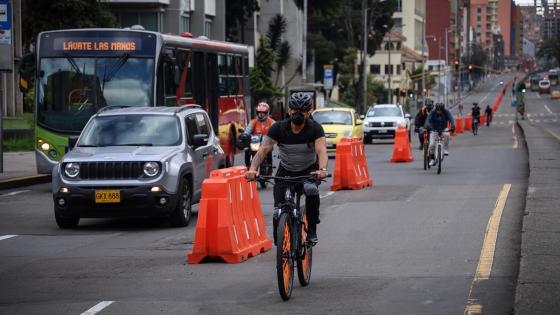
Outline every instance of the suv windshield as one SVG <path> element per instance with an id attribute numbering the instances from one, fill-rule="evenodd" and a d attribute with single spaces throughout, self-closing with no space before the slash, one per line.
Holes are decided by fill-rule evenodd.
<path id="1" fill-rule="evenodd" d="M 352 117 L 350 112 L 340 111 L 320 111 L 313 113 L 313 119 L 320 124 L 327 124 L 348 125 L 352 125 Z"/>
<path id="2" fill-rule="evenodd" d="M 98 116 L 91 121 L 84 130 L 77 146 L 82 147 L 121 146 L 175 146 L 181 143 L 180 121 L 174 116 L 152 115 L 131 114 L 124 115 Z"/>
<path id="3" fill-rule="evenodd" d="M 120 56 L 95 58 L 74 58 L 70 56 L 50 58 L 42 58 L 40 62 L 37 107 L 37 117 L 39 125 L 61 132 L 74 133 L 80 132 L 91 116 L 104 106 L 152 106 L 153 58 L 132 58 L 127 53 Z"/>
<path id="4" fill-rule="evenodd" d="M 367 117 L 400 117 L 401 115 L 400 109 L 396 107 L 374 107 L 374 108 L 369 111 L 368 110 Z"/>

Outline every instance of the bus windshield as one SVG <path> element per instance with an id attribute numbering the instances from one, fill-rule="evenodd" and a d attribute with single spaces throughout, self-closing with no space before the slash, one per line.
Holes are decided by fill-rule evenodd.
<path id="1" fill-rule="evenodd" d="M 126 53 L 119 56 L 103 57 L 80 57 L 74 58 L 69 55 L 58 57 L 41 58 L 39 67 L 37 107 L 37 123 L 47 128 L 61 132 L 70 133 L 79 133 L 93 114 L 103 106 L 152 106 L 154 58 L 145 58 L 131 57 Z"/>

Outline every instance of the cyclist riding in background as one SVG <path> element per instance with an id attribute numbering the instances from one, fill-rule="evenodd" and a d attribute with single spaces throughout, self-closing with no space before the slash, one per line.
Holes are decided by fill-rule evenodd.
<path id="1" fill-rule="evenodd" d="M 434 151 L 436 138 L 439 134 L 443 133 L 444 137 L 444 155 L 449 155 L 448 151 L 449 137 L 449 132 L 444 132 L 450 123 L 451 127 L 449 131 L 454 132 L 455 128 L 455 121 L 450 111 L 446 109 L 443 103 L 436 103 L 435 108 L 429 115 L 426 122 L 426 126 L 431 130 L 430 135 L 429 149 L 431 157 L 430 165 L 435 166 L 435 160 L 433 155 Z"/>
<path id="2" fill-rule="evenodd" d="M 486 120 L 486 126 L 489 126 L 491 122 L 492 118 L 492 113 L 493 115 L 492 109 L 489 105 L 488 104 L 485 110 Z"/>
<path id="3" fill-rule="evenodd" d="M 474 123 L 475 118 L 478 121 L 480 121 L 480 117 L 481 113 L 480 108 L 478 105 L 478 103 L 474 102 L 473 105 L 471 112 L 471 115 Z"/>
<path id="4" fill-rule="evenodd" d="M 260 102 L 256 108 L 256 118 L 252 119 L 246 128 L 244 134 L 249 136 L 248 140 L 250 140 L 250 136 L 255 135 L 260 135 L 265 136 L 268 132 L 269 129 L 275 121 L 269 117 L 270 107 L 266 102 Z M 247 167 L 250 167 L 251 161 L 251 154 L 250 150 L 245 150 L 245 163 Z M 270 152 L 266 157 L 272 165 L 272 153 Z"/>
<path id="5" fill-rule="evenodd" d="M 427 106 L 423 106 L 420 111 L 419 111 L 415 117 L 414 121 L 415 129 L 414 131 L 419 134 L 418 135 L 420 144 L 418 149 L 422 150 L 423 148 L 424 136 L 424 132 L 426 132 L 425 128 L 424 127 L 427 117 L 428 119 L 429 112 Z"/>
<path id="6" fill-rule="evenodd" d="M 306 93 L 298 92 L 292 94 L 288 102 L 290 117 L 276 123 L 271 126 L 251 164 L 250 168 L 245 175 L 246 180 L 254 180 L 256 176 L 256 171 L 266 155 L 272 151 L 274 144 L 278 145 L 280 162 L 275 176 L 302 176 L 312 174 L 316 176 L 318 180 L 313 182 L 307 182 L 302 186 L 305 197 L 306 212 L 309 222 L 307 239 L 311 242 L 317 242 L 317 226 L 319 222 L 319 212 L 320 200 L 318 187 L 320 180 L 328 176 L 327 167 L 328 160 L 325 135 L 322 126 L 313 120 L 309 119 L 312 102 L 311 96 Z M 280 204 L 284 202 L 285 192 L 288 187 L 285 183 L 277 181 L 274 187 L 274 204 L 275 208 Z M 279 210 L 275 209 L 273 219 L 274 231 L 276 231 Z"/>

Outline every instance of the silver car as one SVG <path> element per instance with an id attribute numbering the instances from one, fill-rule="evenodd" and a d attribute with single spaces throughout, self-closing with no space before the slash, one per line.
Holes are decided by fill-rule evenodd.
<path id="1" fill-rule="evenodd" d="M 74 148 L 53 168 L 52 183 L 55 219 L 60 228 L 75 228 L 81 218 L 125 216 L 138 217 L 168 217 L 172 226 L 186 226 L 190 221 L 192 204 L 200 200 L 202 181 L 209 176 L 211 170 L 225 166 L 225 155 L 216 136 L 206 112 L 198 106 L 188 105 L 181 107 L 148 107 L 108 108 L 102 109 L 90 119 L 78 139 Z"/>

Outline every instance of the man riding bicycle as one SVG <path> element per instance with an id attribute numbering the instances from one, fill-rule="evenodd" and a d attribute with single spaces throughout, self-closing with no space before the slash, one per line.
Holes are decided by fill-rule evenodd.
<path id="1" fill-rule="evenodd" d="M 289 112 L 289 117 L 272 125 L 263 140 L 260 148 L 254 158 L 250 167 L 244 176 L 248 180 L 254 180 L 256 176 L 256 171 L 266 155 L 272 151 L 274 144 L 278 145 L 280 161 L 276 176 L 302 176 L 312 174 L 321 179 L 327 176 L 327 168 L 328 159 L 324 131 L 321 125 L 309 118 L 312 102 L 311 96 L 306 93 L 299 92 L 292 94 L 288 102 Z M 320 181 L 306 182 L 303 186 L 303 192 L 306 197 L 306 212 L 308 219 L 308 241 L 317 243 L 317 226 L 319 222 L 319 210 L 320 202 L 318 186 Z M 285 183 L 277 181 L 274 187 L 274 204 L 276 209 L 284 200 L 285 192 L 288 187 Z M 279 211 L 275 209 L 273 220 L 275 232 Z"/>
<path id="2" fill-rule="evenodd" d="M 489 106 L 491 105 L 487 105 L 486 110 L 485 108 L 486 122 L 486 126 L 489 127 L 492 120 L 492 118 L 493 112 L 491 107 Z"/>
<path id="3" fill-rule="evenodd" d="M 477 124 L 480 120 L 481 110 L 480 112 L 480 107 L 479 107 L 477 102 L 474 102 L 473 105 L 471 112 L 471 116 L 474 124 L 476 120 Z"/>
<path id="4" fill-rule="evenodd" d="M 423 106 L 420 111 L 416 115 L 414 120 L 415 132 L 418 133 L 419 141 L 420 142 L 419 149 L 421 150 L 423 149 L 424 137 L 424 132 L 426 132 L 424 126 L 429 113 L 427 106 Z"/>
<path id="5" fill-rule="evenodd" d="M 454 132 L 455 128 L 455 121 L 450 111 L 446 109 L 443 103 L 436 103 L 435 108 L 429 115 L 426 122 L 426 126 L 430 131 L 431 129 L 429 141 L 429 149 L 431 157 L 430 163 L 431 167 L 435 165 L 434 153 L 436 137 L 443 132 L 444 138 L 444 155 L 449 155 L 448 151 L 449 137 L 449 132 L 444 132 L 450 123 L 451 127 L 449 131 Z"/>

